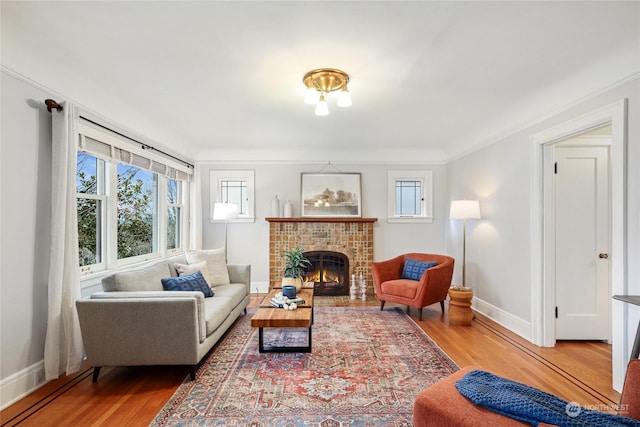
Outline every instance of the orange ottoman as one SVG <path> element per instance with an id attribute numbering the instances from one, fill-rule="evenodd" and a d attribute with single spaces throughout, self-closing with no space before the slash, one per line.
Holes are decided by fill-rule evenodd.
<path id="1" fill-rule="evenodd" d="M 466 427 L 475 425 L 508 427 L 513 426 L 529 426 L 531 425 L 496 413 L 474 404 L 461 394 L 460 394 L 454 384 L 469 371 L 481 369 L 477 367 L 470 366 L 462 369 L 419 393 L 415 399 L 413 418 L 415 427 L 433 426 L 437 427 L 450 426 Z"/>

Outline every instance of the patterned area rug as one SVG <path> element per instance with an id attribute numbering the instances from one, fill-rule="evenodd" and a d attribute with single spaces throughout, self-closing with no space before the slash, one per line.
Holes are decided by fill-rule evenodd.
<path id="1" fill-rule="evenodd" d="M 259 353 L 257 328 L 250 327 L 251 310 L 239 320 L 199 368 L 195 382 L 186 380 L 156 417 L 150 426 L 246 426 L 257 427 L 278 426 L 287 427 L 310 426 L 330 427 L 379 426 L 397 427 L 412 426 L 413 401 L 419 391 L 458 370 L 457 366 L 402 310 L 391 308 L 382 311 L 377 307 L 315 307 L 312 353 Z M 265 329 L 265 344 L 269 341 L 294 345 L 301 339 L 306 343 L 308 329 Z"/>

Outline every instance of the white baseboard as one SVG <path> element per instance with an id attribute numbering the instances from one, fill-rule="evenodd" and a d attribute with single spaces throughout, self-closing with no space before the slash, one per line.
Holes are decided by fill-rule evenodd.
<path id="1" fill-rule="evenodd" d="M 251 282 L 251 293 L 268 293 L 269 291 L 269 282 Z"/>
<path id="2" fill-rule="evenodd" d="M 43 360 L 22 370 L 0 381 L 0 411 L 21 399 L 48 382 L 43 379 L 45 378 L 44 367 L 44 362 Z"/>
<path id="3" fill-rule="evenodd" d="M 475 297 L 472 300 L 472 308 L 487 317 L 531 342 L 532 341 L 531 332 L 531 323 L 482 300 Z"/>

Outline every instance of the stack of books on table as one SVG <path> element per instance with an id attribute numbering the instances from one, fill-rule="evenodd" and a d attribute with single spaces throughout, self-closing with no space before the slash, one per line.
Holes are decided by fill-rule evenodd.
<path id="1" fill-rule="evenodd" d="M 284 304 L 284 301 L 273 298 L 270 301 L 271 305 L 275 307 L 282 308 Z M 287 304 L 296 303 L 297 305 L 301 305 L 305 303 L 305 300 L 299 297 L 295 297 L 297 298 L 289 299 Z"/>

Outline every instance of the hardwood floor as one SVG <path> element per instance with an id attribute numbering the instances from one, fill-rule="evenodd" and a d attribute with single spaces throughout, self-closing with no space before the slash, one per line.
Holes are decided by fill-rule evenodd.
<path id="1" fill-rule="evenodd" d="M 418 321 L 418 309 L 410 309 L 410 315 L 435 342 L 461 367 L 473 365 L 536 387 L 565 399 L 593 409 L 613 412 L 620 395 L 611 388 L 611 346 L 603 343 L 563 342 L 552 348 L 539 348 L 483 316 L 477 315 L 471 326 L 449 326 L 447 315 L 440 312 L 440 305 L 436 304 L 423 310 L 423 321 Z M 147 426 L 172 395 L 188 374 L 186 367 L 120 367 L 103 369 L 98 383 L 91 383 L 92 370 L 88 368 L 77 374 L 53 381 L 1 412 L 0 417 L 3 426 Z M 380 305 L 375 299 L 351 302 L 347 297 L 315 297 L 316 306 Z M 258 305 L 264 296 L 253 294 L 250 305 Z"/>

